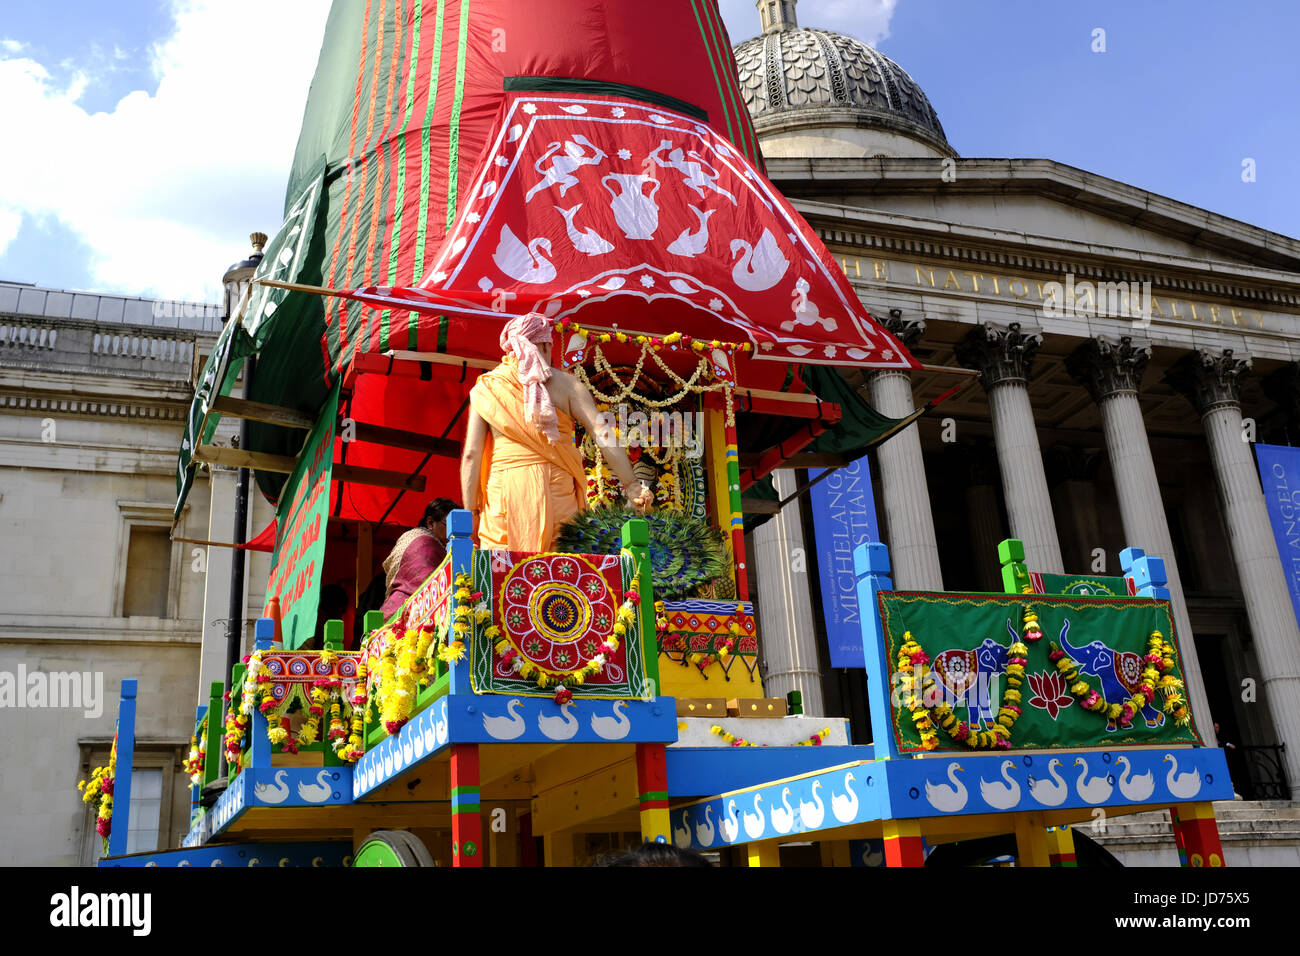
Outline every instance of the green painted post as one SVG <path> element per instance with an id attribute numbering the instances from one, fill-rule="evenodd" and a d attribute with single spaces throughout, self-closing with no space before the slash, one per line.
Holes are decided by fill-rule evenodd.
<path id="1" fill-rule="evenodd" d="M 363 640 L 375 631 L 384 626 L 386 620 L 381 610 L 370 610 L 365 613 L 363 621 L 363 627 L 364 633 Z M 379 717 L 376 712 L 375 718 L 366 722 L 363 733 L 363 738 L 368 747 L 372 739 L 372 735 L 379 724 Z M 380 661 L 375 661 L 377 667 Z"/>
<path id="2" fill-rule="evenodd" d="M 653 581 L 648 550 L 648 523 L 643 519 L 628 520 L 622 527 L 622 546 L 632 553 L 637 576 L 640 599 L 640 611 L 642 646 L 647 678 L 654 691 L 655 697 L 659 696 L 659 664 L 658 645 L 654 609 Z"/>
<path id="3" fill-rule="evenodd" d="M 344 623 L 340 620 L 326 620 L 324 627 L 324 648 L 336 652 L 341 652 L 343 648 Z"/>
<path id="4" fill-rule="evenodd" d="M 206 737 L 205 760 L 203 771 L 203 785 L 210 783 L 219 778 L 222 761 L 222 753 L 224 734 L 224 682 L 215 681 L 210 684 L 208 711 L 208 721 Z"/>
<path id="5" fill-rule="evenodd" d="M 792 690 L 787 693 L 788 714 L 793 715 L 803 715 L 802 696 L 801 691 L 797 690 Z"/>
<path id="6" fill-rule="evenodd" d="M 999 543 L 998 552 L 1004 592 L 1010 594 L 1018 594 L 1032 592 L 1032 587 L 1029 572 L 1025 563 L 1025 553 L 1022 541 L 1014 538 L 1008 538 Z"/>
<path id="7" fill-rule="evenodd" d="M 232 670 L 231 683 L 231 699 L 225 710 L 227 714 L 233 709 L 239 707 L 241 698 L 246 666 L 241 662 L 236 664 Z M 232 779 L 226 761 L 224 745 L 224 719 L 223 722 L 223 736 L 220 765 L 221 771 L 220 776 L 225 777 L 229 783 Z"/>

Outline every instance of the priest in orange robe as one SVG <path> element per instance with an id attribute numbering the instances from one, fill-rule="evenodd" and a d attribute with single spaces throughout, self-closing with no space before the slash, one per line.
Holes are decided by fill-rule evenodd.
<path id="1" fill-rule="evenodd" d="M 501 333 L 500 344 L 504 354 L 501 364 L 480 376 L 470 395 L 471 410 L 461 465 L 461 486 L 464 506 L 474 513 L 480 548 L 536 552 L 551 550 L 559 527 L 585 506 L 586 476 L 581 455 L 574 443 L 575 419 L 595 438 L 607 463 L 623 485 L 629 501 L 639 510 L 648 510 L 654 498 L 649 488 L 633 476 L 631 464 L 608 422 L 601 417 L 587 388 L 570 373 L 551 366 L 552 321 L 537 312 L 513 319 Z"/>

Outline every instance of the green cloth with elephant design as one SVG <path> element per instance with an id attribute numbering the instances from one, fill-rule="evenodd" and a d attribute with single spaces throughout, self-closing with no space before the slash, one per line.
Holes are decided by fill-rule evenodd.
<path id="1" fill-rule="evenodd" d="M 1168 602 L 1137 598 L 1104 599 L 1088 596 L 1008 595 L 884 591 L 878 597 L 884 635 L 886 662 L 892 675 L 891 698 L 892 729 L 900 753 L 923 752 L 920 735 L 899 689 L 898 656 L 908 632 L 930 658 L 927 676 L 935 677 L 927 705 L 948 701 L 958 719 L 988 731 L 997 717 L 1005 689 L 1008 647 L 1023 634 L 1025 608 L 1033 607 L 1043 639 L 1028 643 L 1024 682 L 1019 689 L 1021 713 L 1009 736 L 1010 749 L 1032 749 L 1203 743 L 1194 721 L 1182 727 L 1163 708 L 1166 696 L 1158 690 L 1155 699 L 1135 714 L 1129 726 L 1086 709 L 1048 656 L 1053 641 L 1077 663 L 1081 679 L 1110 703 L 1124 704 L 1138 688 L 1151 633 L 1158 630 L 1175 650 L 1174 676 L 1183 680 L 1181 657 Z M 968 751 L 972 748 L 939 729 L 938 751 Z"/>

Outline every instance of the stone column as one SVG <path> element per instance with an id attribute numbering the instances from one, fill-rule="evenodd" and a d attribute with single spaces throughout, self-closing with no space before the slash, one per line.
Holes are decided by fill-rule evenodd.
<path id="1" fill-rule="evenodd" d="M 1033 571 L 1063 573 L 1063 563 L 1027 386 L 1033 356 L 1042 341 L 1041 333 L 1022 333 L 1020 323 L 1013 323 L 1005 330 L 982 324 L 973 329 L 956 347 L 956 358 L 963 366 L 977 370 L 988 397 L 1005 503 L 1012 536 L 1023 540 L 1028 567 Z"/>
<path id="2" fill-rule="evenodd" d="M 886 517 L 887 537 L 895 587 L 900 589 L 923 590 L 942 590 L 943 586 L 935 531 L 918 428 L 910 426 L 880 444 L 876 451 L 881 473 L 882 499 Z M 889 417 L 902 418 L 915 410 L 909 373 L 898 370 L 883 370 L 873 373 L 868 380 L 869 400 L 876 410 Z M 909 321 L 893 315 L 882 324 L 908 348 L 913 347 L 924 331 L 924 321 Z"/>
<path id="3" fill-rule="evenodd" d="M 784 697 L 790 690 L 800 690 L 805 714 L 812 716 L 824 715 L 824 705 L 808 562 L 816 557 L 805 541 L 798 501 L 791 503 L 753 532 L 754 556 L 758 579 L 759 639 L 764 661 L 764 690 L 770 697 Z M 795 473 L 792 469 L 779 469 L 773 473 L 775 489 L 782 498 L 793 493 L 797 485 Z M 804 562 L 797 564 L 793 556 L 796 549 L 803 550 Z"/>
<path id="4" fill-rule="evenodd" d="M 1117 343 L 1100 337 L 1086 341 L 1066 360 L 1067 371 L 1083 384 L 1098 405 L 1125 536 L 1125 547 L 1138 547 L 1164 560 L 1176 632 L 1179 638 L 1189 699 L 1195 714 L 1210 715 L 1181 579 L 1138 397 L 1140 385 L 1151 351 L 1149 344 L 1124 336 Z M 1207 715 L 1202 733 L 1212 738 L 1212 721 Z"/>
<path id="5" fill-rule="evenodd" d="M 225 670 L 227 642 L 226 629 L 230 600 L 231 572 L 233 549 L 211 545 L 207 549 L 198 691 L 198 704 L 208 704 L 208 690 L 212 682 L 226 680 Z M 208 541 L 229 541 L 233 524 L 235 489 L 237 470 L 210 464 L 208 482 L 210 512 L 206 528 Z M 246 574 L 245 589 L 247 594 L 248 578 Z M 260 606 L 251 612 L 260 613 Z"/>
<path id="6" fill-rule="evenodd" d="M 1240 400 L 1241 382 L 1250 367 L 1250 359 L 1236 358 L 1231 349 L 1220 351 L 1200 350 L 1182 360 L 1170 370 L 1167 381 L 1184 392 L 1201 414 L 1220 497 L 1230 545 L 1238 573 L 1260 666 L 1265 700 L 1280 742 L 1286 743 L 1285 760 L 1292 800 L 1300 797 L 1300 710 L 1294 705 L 1300 698 L 1300 634 L 1271 527 L 1250 443 L 1244 440 Z"/>

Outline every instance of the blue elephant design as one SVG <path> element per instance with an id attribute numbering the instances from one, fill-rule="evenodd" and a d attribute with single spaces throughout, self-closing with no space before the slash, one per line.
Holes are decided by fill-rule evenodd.
<path id="1" fill-rule="evenodd" d="M 1080 673 L 1098 678 L 1101 685 L 1100 693 L 1108 704 L 1123 703 L 1136 692 L 1141 682 L 1142 655 L 1131 652 L 1115 651 L 1098 639 L 1082 647 L 1071 646 L 1067 638 L 1070 623 L 1068 619 L 1063 624 L 1059 639 L 1061 647 L 1078 664 Z M 1149 729 L 1163 726 L 1164 715 L 1149 702 L 1141 708 L 1141 713 Z M 1107 732 L 1114 732 L 1117 728 L 1116 720 L 1107 718 Z"/>
<path id="2" fill-rule="evenodd" d="M 973 650 L 951 649 L 935 655 L 933 662 L 933 671 L 944 689 L 947 702 L 953 706 L 966 705 L 968 713 L 967 721 L 973 728 L 982 729 L 986 723 L 991 727 L 995 721 L 1000 704 L 999 695 L 995 693 L 997 684 L 995 678 L 1004 673 L 1008 659 L 1008 647 L 999 644 L 991 638 L 987 638 Z"/>

